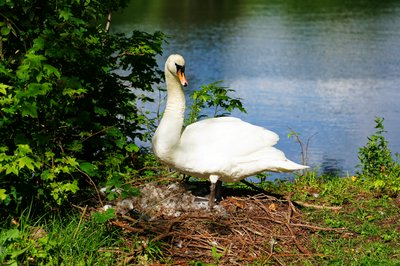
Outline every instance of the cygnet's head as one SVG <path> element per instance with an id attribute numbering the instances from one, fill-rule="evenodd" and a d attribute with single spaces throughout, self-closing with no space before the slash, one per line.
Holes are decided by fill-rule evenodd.
<path id="1" fill-rule="evenodd" d="M 168 58 L 166 62 L 165 69 L 165 71 L 168 71 L 173 75 L 178 78 L 182 86 L 187 87 L 188 83 L 185 76 L 185 61 L 183 57 L 181 55 L 177 54 L 173 54 L 168 57 Z"/>

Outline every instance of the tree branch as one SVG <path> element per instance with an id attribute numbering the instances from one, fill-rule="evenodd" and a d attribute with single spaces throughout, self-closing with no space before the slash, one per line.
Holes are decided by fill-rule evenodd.
<path id="1" fill-rule="evenodd" d="M 111 25 L 112 15 L 112 11 L 109 11 L 108 16 L 107 14 L 106 26 L 105 28 L 106 32 L 110 32 L 109 31 Z"/>

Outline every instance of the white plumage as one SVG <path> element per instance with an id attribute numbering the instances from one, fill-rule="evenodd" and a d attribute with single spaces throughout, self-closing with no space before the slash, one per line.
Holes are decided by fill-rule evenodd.
<path id="1" fill-rule="evenodd" d="M 196 122 L 188 126 L 182 131 L 184 118 L 185 100 L 182 86 L 188 86 L 184 72 L 186 63 L 181 55 L 172 55 L 166 60 L 165 75 L 167 87 L 167 102 L 165 112 L 153 138 L 153 150 L 156 156 L 160 161 L 181 172 L 200 178 L 209 178 L 211 182 L 210 208 L 212 208 L 215 195 L 215 183 L 219 180 L 226 182 L 236 182 L 249 176 L 265 171 L 286 172 L 308 168 L 308 166 L 301 165 L 288 160 L 283 152 L 273 147 L 280 140 L 277 134 L 264 128 L 250 124 L 234 117 L 211 118 Z"/>

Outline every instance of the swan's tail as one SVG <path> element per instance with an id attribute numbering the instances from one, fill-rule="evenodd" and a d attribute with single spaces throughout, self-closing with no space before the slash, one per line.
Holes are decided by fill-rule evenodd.
<path id="1" fill-rule="evenodd" d="M 264 149 L 239 158 L 235 161 L 229 169 L 231 171 L 225 176 L 229 176 L 232 179 L 239 180 L 244 177 L 253 175 L 264 172 L 291 172 L 306 169 L 310 167 L 308 166 L 298 164 L 286 158 L 283 152 L 273 147 L 268 147 Z"/>
<path id="2" fill-rule="evenodd" d="M 282 172 L 290 172 L 300 170 L 307 169 L 310 167 L 304 165 L 298 164 L 287 159 L 286 160 L 279 162 L 276 165 L 276 169 L 274 170 L 271 169 L 271 171 Z"/>
<path id="3" fill-rule="evenodd" d="M 268 147 L 251 154 L 247 157 L 249 165 L 247 165 L 248 169 L 254 169 L 266 171 L 279 172 L 290 172 L 309 168 L 309 166 L 302 165 L 294 162 L 288 159 L 283 152 L 279 150 L 274 147 Z M 244 163 L 247 160 L 243 160 Z"/>

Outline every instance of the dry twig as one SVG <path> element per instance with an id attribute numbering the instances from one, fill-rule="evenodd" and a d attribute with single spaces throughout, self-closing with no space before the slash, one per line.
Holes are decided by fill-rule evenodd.
<path id="1" fill-rule="evenodd" d="M 218 261 L 218 265 L 241 265 L 250 263 L 254 261 L 283 265 L 292 264 L 298 264 L 300 258 L 307 257 L 309 261 L 325 255 L 313 252 L 309 241 L 311 234 L 320 231 L 328 231 L 334 233 L 342 233 L 345 228 L 327 228 L 316 225 L 309 224 L 303 221 L 301 211 L 295 208 L 290 196 L 283 200 L 261 194 L 249 197 L 228 197 L 219 203 L 226 211 L 221 213 L 204 210 L 189 211 L 178 217 L 166 217 L 162 214 L 150 221 L 146 221 L 126 216 L 119 216 L 123 221 L 113 221 L 114 225 L 118 226 L 131 233 L 139 234 L 150 241 L 162 241 L 167 245 L 163 245 L 164 254 L 173 258 L 176 265 L 184 265 L 192 261 L 201 261 L 207 263 L 216 263 L 211 250 L 214 246 L 216 251 L 222 255 Z M 293 253 L 293 250 L 298 250 L 298 253 Z"/>

